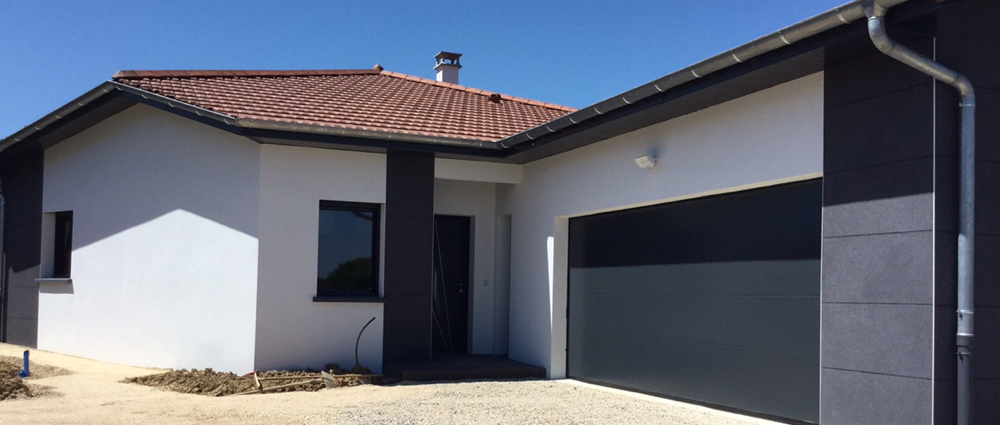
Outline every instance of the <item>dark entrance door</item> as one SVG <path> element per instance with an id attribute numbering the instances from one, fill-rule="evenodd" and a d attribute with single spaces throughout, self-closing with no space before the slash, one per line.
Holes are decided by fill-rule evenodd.
<path id="1" fill-rule="evenodd" d="M 470 247 L 471 219 L 467 217 L 435 215 L 434 236 L 433 321 L 433 343 L 432 348 L 434 352 L 467 352 L 468 309 L 470 266 Z"/>

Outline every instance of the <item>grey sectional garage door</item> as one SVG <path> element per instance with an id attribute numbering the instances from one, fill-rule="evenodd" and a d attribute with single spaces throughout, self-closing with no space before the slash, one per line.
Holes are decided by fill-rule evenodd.
<path id="1" fill-rule="evenodd" d="M 817 180 L 571 219 L 567 368 L 571 378 L 751 412 L 810 422 L 818 422 L 819 365 L 821 182 Z"/>

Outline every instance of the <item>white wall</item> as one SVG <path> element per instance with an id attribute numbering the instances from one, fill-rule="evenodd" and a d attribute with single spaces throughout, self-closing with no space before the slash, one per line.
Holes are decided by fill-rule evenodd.
<path id="1" fill-rule="evenodd" d="M 256 336 L 256 367 L 260 370 L 307 367 L 320 368 L 329 363 L 337 363 L 346 368 L 354 367 L 354 348 L 358 333 L 371 317 L 377 318 L 363 334 L 359 349 L 360 363 L 380 372 L 382 359 L 383 307 L 381 303 L 313 302 L 317 289 L 319 200 L 360 202 L 385 204 L 386 166 L 385 155 L 379 154 L 271 145 L 262 145 L 261 149 L 260 194 L 260 258 Z"/>
<path id="2" fill-rule="evenodd" d="M 436 179 L 434 214 L 451 215 L 472 217 L 473 230 L 472 277 L 470 288 L 469 318 L 470 352 L 474 354 L 495 354 L 500 348 L 494 342 L 494 293 L 496 286 L 494 281 L 495 211 L 495 184 L 490 183 Z"/>
<path id="3" fill-rule="evenodd" d="M 511 184 L 520 183 L 522 176 L 521 165 L 490 162 L 461 160 L 441 158 L 435 158 L 435 177 L 439 179 L 479 182 L 504 183 Z"/>
<path id="4" fill-rule="evenodd" d="M 205 368 L 242 372 L 253 370 L 257 268 L 257 222 L 259 144 L 147 106 L 137 105 L 45 151 L 43 210 L 47 212 L 73 210 L 72 283 L 48 283 L 40 285 L 38 348 L 113 362 L 143 366 L 182 368 Z"/>
<path id="5" fill-rule="evenodd" d="M 569 217 L 670 201 L 818 176 L 822 173 L 823 109 L 823 75 L 818 73 L 700 111 L 562 154 L 522 166 L 522 183 L 517 185 L 498 185 L 498 214 L 512 214 L 512 230 L 510 313 L 510 358 L 547 367 L 551 378 L 563 377 L 565 373 L 567 251 Z M 645 154 L 660 158 L 655 168 L 643 171 L 632 160 Z"/>

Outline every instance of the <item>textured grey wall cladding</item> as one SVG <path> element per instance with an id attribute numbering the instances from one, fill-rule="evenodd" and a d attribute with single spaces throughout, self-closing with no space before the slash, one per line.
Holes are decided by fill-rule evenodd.
<path id="1" fill-rule="evenodd" d="M 935 189 L 933 80 L 875 51 L 869 41 L 860 36 L 856 43 L 849 42 L 828 50 L 828 59 L 836 63 L 825 71 L 824 176 L 821 379 L 821 424 L 918 424 L 931 422 L 935 343 L 934 334 L 934 243 Z M 890 27 L 890 35 L 906 39 L 907 46 L 929 54 L 934 46 L 931 38 L 902 34 Z"/>
<path id="2" fill-rule="evenodd" d="M 3 191 L 6 203 L 5 244 L 7 276 L 9 292 L 6 342 L 30 346 L 37 345 L 37 321 L 38 287 L 34 280 L 39 277 L 41 234 L 43 155 L 41 148 L 36 146 L 25 150 L 12 159 L 6 151 L 4 161 L 14 160 L 13 163 L 0 168 L 0 176 L 3 180 Z"/>
<path id="3" fill-rule="evenodd" d="M 1000 340 L 994 330 L 1000 329 L 1000 307 L 979 307 L 976 312 L 976 336 L 977 334 L 975 357 L 978 368 L 976 371 L 976 378 L 983 379 L 991 379 L 995 380 L 1000 379 L 1000 368 L 994 366 L 1000 363 Z"/>
<path id="4" fill-rule="evenodd" d="M 921 231 L 930 230 L 932 226 L 931 220 L 933 212 L 932 193 L 923 194 L 842 204 L 824 207 L 823 222 L 823 232 L 825 237 L 836 237 Z M 839 183 L 834 182 L 830 185 Z"/>
<path id="5" fill-rule="evenodd" d="M 957 234 L 952 232 L 935 232 L 935 239 L 934 272 L 935 284 L 934 289 L 935 305 L 942 306 L 957 307 Z"/>
<path id="6" fill-rule="evenodd" d="M 929 107 L 917 110 L 894 107 L 899 104 L 928 103 L 933 96 L 929 77 L 922 85 L 883 95 L 862 100 L 842 106 L 827 109 L 824 117 L 825 137 L 840 141 L 836 149 L 827 151 L 824 156 L 825 172 L 830 173 L 851 169 L 920 158 L 930 158 L 933 154 L 933 145 L 929 143 L 913 144 L 914 139 L 926 138 L 932 130 L 933 109 Z M 880 111 L 878 115 L 859 116 L 854 112 L 859 109 Z"/>
<path id="7" fill-rule="evenodd" d="M 38 319 L 26 319 L 10 318 L 7 326 L 8 342 L 12 344 L 22 345 L 32 347 L 37 346 L 37 339 Z"/>
<path id="8" fill-rule="evenodd" d="M 931 250 L 912 248 L 932 245 L 934 233 L 927 231 L 880 234 L 832 238 L 825 238 L 823 246 L 823 302 L 884 303 L 930 303 L 933 295 L 927 284 L 933 277 L 933 254 Z"/>
<path id="9" fill-rule="evenodd" d="M 976 238 L 976 262 L 975 273 L 977 284 L 975 290 L 977 306 L 984 307 L 1000 307 L 1000 236 L 979 234 Z"/>
<path id="10" fill-rule="evenodd" d="M 963 2 L 941 9 L 937 19 L 937 59 L 967 76 L 975 86 L 977 98 L 976 147 L 977 158 L 976 167 L 976 256 L 975 260 L 976 336 L 974 371 L 975 377 L 973 405 L 976 424 L 1000 424 L 1000 356 L 1000 246 L 1000 120 L 994 118 L 1000 116 L 1000 56 L 1000 27 L 996 24 L 1000 11 L 1000 1 L 976 0 Z M 936 107 L 938 182 L 937 230 L 955 231 L 957 223 L 957 161 L 951 158 L 958 156 L 958 98 L 954 90 L 938 84 L 938 103 Z M 950 308 L 942 307 L 937 313 L 944 315 L 937 323 L 943 328 L 938 337 L 939 352 L 935 369 L 945 378 L 955 368 L 954 287 L 956 279 L 942 276 L 935 284 L 952 288 L 937 288 L 941 305 L 948 303 Z M 938 269 L 954 273 L 955 244 L 940 248 L 935 264 Z M 935 409 L 945 411 L 953 406 L 955 395 L 954 387 L 941 387 Z M 954 423 L 954 409 L 950 418 L 941 414 L 942 423 Z"/>
<path id="11" fill-rule="evenodd" d="M 931 78 L 915 72 L 908 67 L 877 51 L 868 38 L 863 36 L 826 49 L 825 79 L 843 83 L 831 87 L 827 86 L 824 93 L 824 103 L 827 108 L 833 108 L 901 91 L 918 86 L 931 84 Z M 934 50 L 931 39 L 925 38 L 917 41 L 909 40 L 906 45 L 919 52 L 928 55 Z M 859 71 L 866 73 L 864 78 L 857 78 Z M 896 31 L 890 31 L 893 36 L 899 35 Z"/>
<path id="12" fill-rule="evenodd" d="M 29 286 L 11 286 L 8 303 L 8 318 L 15 319 L 21 319 L 36 320 L 38 316 L 38 285 L 34 284 Z"/>
<path id="13" fill-rule="evenodd" d="M 433 154 L 391 151 L 387 155 L 385 222 L 384 331 L 384 363 L 429 361 L 431 353 L 431 280 L 432 256 L 434 160 Z"/>
<path id="14" fill-rule="evenodd" d="M 1000 235 L 1000 162 L 984 161 L 977 161 L 976 166 L 976 234 Z M 1000 114 L 1000 108 L 997 109 Z"/>
<path id="15" fill-rule="evenodd" d="M 932 309 L 924 305 L 864 304 L 825 304 L 823 306 L 821 355 L 823 367 L 923 378 L 931 378 L 933 325 Z"/>
<path id="16" fill-rule="evenodd" d="M 933 383 L 934 405 L 934 425 L 953 425 L 957 423 L 956 410 L 956 406 L 957 400 L 955 395 L 956 383 L 954 379 L 949 380 L 945 379 L 935 379 Z"/>
<path id="17" fill-rule="evenodd" d="M 957 322 L 956 308 L 953 304 L 949 306 L 939 306 L 935 307 L 935 325 L 934 334 L 935 353 L 934 376 L 935 380 L 955 380 L 957 375 L 957 351 L 955 343 L 955 338 Z M 953 387 L 950 396 L 956 397 L 955 387 Z"/>
<path id="18" fill-rule="evenodd" d="M 856 425 L 867 424 L 890 425 L 906 425 L 925 424 L 931 422 L 932 390 L 931 380 L 927 379 L 896 376 L 823 368 L 821 378 L 824 390 L 820 408 L 820 423 L 824 425 Z"/>
<path id="19" fill-rule="evenodd" d="M 985 117 L 977 120 L 977 158 L 984 161 L 1000 162 L 1000 143 L 997 143 L 997 138 L 1000 137 L 1000 120 L 989 118 L 996 116 L 998 110 L 1000 110 L 1000 89 L 993 89 L 977 87 L 977 117 Z"/>

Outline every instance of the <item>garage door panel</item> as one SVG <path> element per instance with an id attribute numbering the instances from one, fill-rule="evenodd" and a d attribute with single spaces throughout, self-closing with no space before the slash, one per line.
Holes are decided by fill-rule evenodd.
<path id="1" fill-rule="evenodd" d="M 782 350 L 818 354 L 819 334 L 813 331 L 819 327 L 819 300 L 814 297 L 748 297 L 744 296 L 636 295 L 581 295 L 570 298 L 570 308 L 600 312 L 588 315 L 571 315 L 569 326 L 572 331 L 583 337 L 590 337 L 584 334 L 611 334 L 650 340 L 677 341 L 748 348 Z M 786 317 L 803 318 L 787 321 Z M 649 316 L 655 311 L 655 321 Z"/>
<path id="2" fill-rule="evenodd" d="M 569 348 L 570 360 L 588 366 L 579 372 L 586 380 L 618 387 L 640 389 L 645 392 L 683 398 L 703 403 L 727 406 L 743 410 L 771 414 L 778 410 L 788 417 L 811 417 L 818 409 L 818 398 L 807 392 L 789 392 L 788 388 L 819 386 L 819 372 L 812 355 L 808 354 L 773 350 L 735 349 L 728 347 L 672 341 L 654 341 L 611 335 L 600 335 L 593 338 L 571 338 L 574 343 Z M 577 355 L 587 358 L 573 359 Z M 660 374 L 649 373 L 654 370 Z"/>
<path id="3" fill-rule="evenodd" d="M 570 243 L 571 260 L 581 257 L 628 256 L 647 259 L 648 264 L 658 264 L 662 259 L 649 253 L 658 246 L 697 248 L 707 246 L 724 247 L 733 244 L 768 244 L 775 240 L 803 242 L 816 239 L 804 236 L 803 231 L 817 227 L 812 216 L 800 214 L 803 203 L 821 205 L 821 192 L 805 190 L 795 184 L 680 202 L 681 208 L 663 208 L 656 206 L 585 217 L 587 223 L 576 225 Z M 773 249 L 782 250 L 791 258 L 818 258 L 818 247 L 814 244 L 786 249 L 780 244 L 774 244 Z M 740 250 L 738 255 L 754 255 L 746 250 Z M 739 235 L 739 241 L 733 241 L 728 235 Z"/>
<path id="4" fill-rule="evenodd" d="M 684 264 L 670 264 L 616 267 L 586 268 L 570 268 L 570 277 L 573 294 L 612 294 L 707 295 L 711 294 L 758 295 L 819 296 L 819 286 L 801 283 L 819 280 L 819 259 L 808 260 L 764 261 Z"/>
<path id="5" fill-rule="evenodd" d="M 787 260 L 818 258 L 820 253 L 814 239 L 776 238 L 765 241 L 734 241 L 730 240 L 716 241 L 702 240 L 700 245 L 683 245 L 672 239 L 656 238 L 652 237 L 642 243 L 643 247 L 642 251 L 633 251 L 622 249 L 617 251 L 586 256 L 569 256 L 570 267 L 579 268 L 675 264 L 685 264 Z M 685 246 L 682 250 L 676 246 Z"/>
<path id="6" fill-rule="evenodd" d="M 821 183 L 816 180 L 635 209 L 570 219 L 567 373 L 570 377 L 809 422 L 818 422 L 819 378 Z"/>

